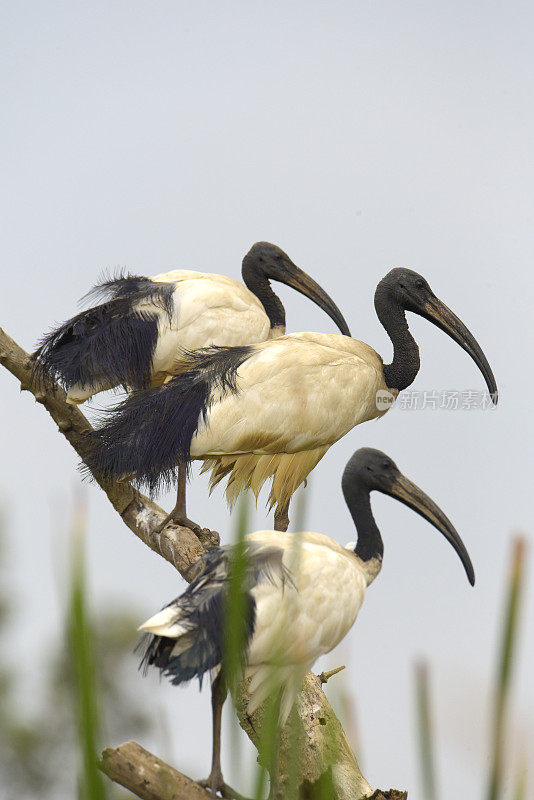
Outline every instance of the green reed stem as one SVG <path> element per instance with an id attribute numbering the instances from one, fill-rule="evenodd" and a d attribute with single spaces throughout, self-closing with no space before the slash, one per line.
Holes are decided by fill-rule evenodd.
<path id="1" fill-rule="evenodd" d="M 502 796 L 507 710 L 512 671 L 515 662 L 517 633 L 521 593 L 523 589 L 526 557 L 526 540 L 521 537 L 516 537 L 513 542 L 510 569 L 506 594 L 503 622 L 495 689 L 491 748 L 492 752 L 487 794 L 487 800 L 499 800 Z"/>
<path id="2" fill-rule="evenodd" d="M 437 788 L 434 747 L 434 737 L 430 704 L 429 675 L 428 664 L 420 661 L 415 667 L 415 676 L 417 719 L 418 737 L 421 773 L 423 791 L 422 793 L 426 800 L 437 800 L 438 795 Z"/>
<path id="3" fill-rule="evenodd" d="M 72 550 L 70 584 L 70 594 L 67 612 L 67 637 L 73 672 L 73 701 L 77 726 L 78 743 L 81 765 L 79 779 L 79 795 L 82 800 L 103 800 L 105 793 L 102 776 L 97 767 L 97 752 L 99 725 L 98 702 L 95 675 L 94 642 L 87 606 L 85 572 L 84 538 L 85 534 L 85 515 L 79 506 L 75 511 L 72 529 Z"/>

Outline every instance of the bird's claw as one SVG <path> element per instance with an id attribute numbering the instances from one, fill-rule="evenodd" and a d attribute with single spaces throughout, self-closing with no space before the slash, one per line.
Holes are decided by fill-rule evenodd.
<path id="1" fill-rule="evenodd" d="M 154 528 L 154 534 L 160 534 L 168 524 L 172 523 L 190 529 L 196 536 L 205 549 L 220 545 L 220 536 L 217 531 L 213 531 L 207 528 L 202 528 L 196 523 L 181 515 L 172 512 L 165 517 L 161 523 Z"/>
<path id="2" fill-rule="evenodd" d="M 218 532 L 211 530 L 207 528 L 203 528 L 197 535 L 197 537 L 206 550 L 212 547 L 216 547 L 220 545 L 220 536 Z"/>
<path id="3" fill-rule="evenodd" d="M 218 772 L 211 775 L 206 779 L 198 782 L 200 786 L 206 789 L 213 799 L 219 795 L 227 800 L 247 800 L 247 799 L 227 784 L 224 781 L 222 773 Z"/>
<path id="4" fill-rule="evenodd" d="M 162 532 L 168 524 L 173 523 L 179 526 L 189 528 L 197 537 L 201 534 L 203 529 L 196 523 L 191 520 L 186 516 L 180 513 L 174 508 L 154 530 L 154 532 L 158 534 Z"/>

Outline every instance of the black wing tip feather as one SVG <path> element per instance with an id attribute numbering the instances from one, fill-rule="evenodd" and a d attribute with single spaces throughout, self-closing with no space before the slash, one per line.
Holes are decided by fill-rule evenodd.
<path id="1" fill-rule="evenodd" d="M 151 666 L 158 668 L 161 676 L 169 679 L 173 685 L 188 684 L 193 678 L 198 677 L 201 688 L 204 674 L 206 670 L 199 671 L 194 667 L 183 668 L 180 664 L 179 659 L 171 659 L 171 652 L 177 640 L 166 637 L 145 633 L 140 639 L 135 648 L 134 653 L 142 652 L 142 656 L 138 669 L 145 678 Z"/>
<path id="2" fill-rule="evenodd" d="M 130 304 L 143 300 L 149 300 L 160 305 L 171 319 L 174 307 L 173 295 L 175 290 L 175 282 L 155 281 L 149 277 L 129 273 L 122 269 L 112 275 L 103 274 L 97 283 L 82 297 L 80 302 L 83 303 L 88 300 L 97 300 L 111 302 L 115 300 L 129 300 Z"/>
<path id="3" fill-rule="evenodd" d="M 45 380 L 60 381 L 68 389 L 77 384 L 83 387 L 91 387 L 103 382 L 111 386 L 119 385 L 143 388 L 149 385 L 152 368 L 152 362 L 158 338 L 158 316 L 149 312 L 133 313 L 130 298 L 118 298 L 82 312 L 58 326 L 42 337 L 32 356 L 36 374 Z"/>
<path id="4" fill-rule="evenodd" d="M 172 685 L 180 685 L 185 686 L 195 678 L 198 679 L 200 688 L 202 688 L 203 679 L 206 672 L 218 664 L 201 670 L 194 666 L 183 668 L 178 659 L 169 658 L 175 642 L 174 640 L 151 634 L 146 634 L 139 640 L 134 652 L 145 649 L 138 668 L 144 677 L 147 677 L 150 667 L 155 667 L 160 671 L 160 676 L 168 679 Z"/>
<path id="5" fill-rule="evenodd" d="M 30 376 L 31 381 L 45 390 L 50 390 L 55 386 L 57 379 L 55 372 L 41 355 L 41 350 L 42 340 L 39 341 L 38 346 L 34 352 L 30 354 L 29 360 Z"/>
<path id="6" fill-rule="evenodd" d="M 142 653 L 139 669 L 145 677 L 150 667 L 158 668 L 161 676 L 167 678 L 173 685 L 188 684 L 193 678 L 198 678 L 200 685 L 206 672 L 219 666 L 222 661 L 222 625 L 217 598 L 211 598 L 204 604 L 208 610 L 194 608 L 192 604 L 184 610 L 189 631 L 194 634 L 188 648 L 184 648 L 180 653 L 172 655 L 177 639 L 149 633 L 143 634 L 134 651 Z"/>
<path id="7" fill-rule="evenodd" d="M 235 548 L 226 546 L 210 549 L 194 566 L 196 570 L 194 579 L 184 593 L 170 604 L 176 608 L 176 619 L 185 629 L 184 637 L 190 635 L 189 646 L 177 654 L 171 653 L 178 639 L 146 633 L 135 648 L 142 654 L 139 669 L 146 675 L 149 667 L 154 666 L 175 685 L 184 684 L 197 676 L 202 686 L 202 677 L 207 671 L 219 666 L 224 669 L 225 662 L 224 654 L 225 611 L 230 582 L 231 564 Z M 247 649 L 254 632 L 256 620 L 256 604 L 250 590 L 258 583 L 266 580 L 275 584 L 277 577 L 283 589 L 287 581 L 293 584 L 290 572 L 283 564 L 283 550 L 277 547 L 264 547 L 248 542 L 245 553 L 247 564 L 242 586 L 247 605 L 237 621 L 242 625 L 243 643 L 241 662 L 244 667 Z"/>
<path id="8" fill-rule="evenodd" d="M 190 449 L 192 440 L 201 422 L 206 420 L 214 390 L 219 389 L 225 392 L 238 393 L 237 372 L 240 365 L 254 352 L 250 346 L 228 348 L 214 347 L 183 353 L 182 358 L 189 368 L 164 385 L 135 393 L 107 413 L 107 419 L 95 431 L 92 448 L 86 459 L 87 466 L 93 474 L 115 479 L 133 475 L 135 486 L 148 489 L 151 495 L 162 489 L 170 488 L 176 481 L 180 464 L 189 467 L 191 459 Z"/>
<path id="9" fill-rule="evenodd" d="M 85 466 L 96 477 L 115 479 L 130 477 L 138 488 L 146 488 L 152 497 L 158 490 L 171 488 L 177 479 L 180 465 L 190 468 L 190 445 L 206 404 L 207 387 L 202 383 L 190 382 L 180 388 L 184 396 L 177 401 L 170 382 L 163 386 L 135 393 L 104 414 L 108 418 L 90 434 L 88 453 L 85 458 Z"/>
<path id="10" fill-rule="evenodd" d="M 201 685 L 204 673 L 223 664 L 226 598 L 228 587 L 228 563 L 231 549 L 218 547 L 210 550 L 200 560 L 201 564 L 196 576 L 184 593 L 170 604 L 176 607 L 176 619 L 186 631 L 177 639 L 146 633 L 137 644 L 136 651 L 142 654 L 139 668 L 145 675 L 149 667 L 154 666 L 175 685 L 187 683 L 197 676 Z M 256 614 L 255 601 L 249 591 L 245 591 L 248 606 L 239 621 L 243 626 L 243 640 L 245 647 L 242 655 L 244 661 L 247 646 L 253 634 Z M 181 652 L 173 655 L 173 648 L 181 638 L 182 642 Z"/>
<path id="11" fill-rule="evenodd" d="M 253 353 L 254 349 L 252 345 L 243 345 L 230 347 L 214 345 L 196 350 L 183 350 L 183 357 L 188 366 L 188 372 L 195 372 L 203 376 L 213 387 L 217 387 L 230 392 L 237 392 L 237 372 L 239 368 Z M 180 378 L 180 374 L 175 377 Z"/>
<path id="12" fill-rule="evenodd" d="M 138 669 L 142 672 L 143 676 L 148 675 L 148 669 L 154 662 L 154 658 L 157 645 L 157 639 L 160 638 L 145 631 L 138 641 L 133 651 L 136 654 L 141 653 L 141 658 Z"/>
<path id="13" fill-rule="evenodd" d="M 79 303 L 82 304 L 89 300 L 96 300 L 100 301 L 113 299 L 121 294 L 121 290 L 129 293 L 133 291 L 138 292 L 140 286 L 151 279 L 146 276 L 136 275 L 130 272 L 124 267 L 116 267 L 118 268 L 102 270 L 95 284 L 80 298 Z"/>
<path id="14" fill-rule="evenodd" d="M 174 308 L 175 283 L 158 283 L 142 276 L 122 274 L 94 287 L 85 297 L 98 297 L 106 301 L 85 310 L 58 325 L 43 336 L 32 356 L 35 379 L 46 382 L 61 381 L 67 389 L 78 383 L 84 387 L 92 387 L 103 380 L 111 385 L 120 385 L 142 389 L 149 385 L 153 357 L 158 337 L 158 317 L 156 313 L 136 311 L 135 306 L 139 301 L 148 300 L 161 307 L 170 321 Z"/>

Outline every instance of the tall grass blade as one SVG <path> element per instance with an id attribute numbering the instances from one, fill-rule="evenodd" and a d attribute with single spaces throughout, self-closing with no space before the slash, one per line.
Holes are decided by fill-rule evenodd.
<path id="1" fill-rule="evenodd" d="M 304 531 L 307 522 L 309 497 L 311 496 L 310 483 L 311 478 L 309 476 L 305 483 L 299 489 L 295 495 L 294 501 L 293 526 L 292 525 L 294 531 Z"/>
<path id="2" fill-rule="evenodd" d="M 94 641 L 87 607 L 85 573 L 84 540 L 85 530 L 85 516 L 83 506 L 78 502 L 75 508 L 72 529 L 72 548 L 69 603 L 67 612 L 67 637 L 74 678 L 74 694 L 73 701 L 77 726 L 78 744 L 80 755 L 79 796 L 81 800 L 102 800 L 106 797 L 102 777 L 96 766 L 99 725 L 98 707 L 95 676 Z"/>
<path id="3" fill-rule="evenodd" d="M 527 787 L 528 767 L 525 755 L 526 754 L 522 753 L 516 771 L 516 777 L 513 796 L 513 800 L 526 800 L 527 796 Z"/>
<path id="4" fill-rule="evenodd" d="M 423 789 L 422 796 L 427 800 L 438 800 L 435 764 L 434 743 L 434 736 L 431 716 L 428 666 L 427 662 L 419 662 L 415 666 L 416 707 L 420 763 L 422 784 Z"/>
<path id="5" fill-rule="evenodd" d="M 230 559 L 228 577 L 228 593 L 226 598 L 224 632 L 224 649 L 223 664 L 228 683 L 238 679 L 246 640 L 246 629 L 244 624 L 247 608 L 246 588 L 244 584 L 247 568 L 247 558 L 245 550 L 245 537 L 247 532 L 249 511 L 247 500 L 243 499 L 239 504 L 236 529 L 236 537 L 233 544 L 232 558 Z"/>
<path id="6" fill-rule="evenodd" d="M 233 543 L 235 547 L 235 558 L 230 566 L 228 595 L 226 604 L 224 642 L 223 667 L 232 696 L 241 672 L 246 632 L 243 623 L 246 612 L 246 597 L 244 592 L 243 581 L 247 565 L 244 549 L 245 539 L 249 529 L 250 505 L 248 495 L 241 495 L 238 501 L 235 525 L 233 535 Z M 239 772 L 242 765 L 242 760 L 240 754 L 240 734 L 238 726 L 234 720 L 232 725 L 230 738 L 233 772 Z"/>
<path id="7" fill-rule="evenodd" d="M 364 757 L 357 712 L 356 699 L 353 689 L 347 678 L 348 671 L 342 671 L 332 682 L 328 681 L 328 690 L 325 690 L 330 703 L 341 723 L 351 748 L 355 755 L 360 768 L 364 771 Z M 339 656 L 341 662 L 345 660 L 340 649 Z"/>
<path id="8" fill-rule="evenodd" d="M 263 796 L 268 774 L 275 775 L 278 769 L 279 739 L 280 692 L 272 692 L 265 703 L 259 740 L 259 751 L 260 761 L 263 766 L 258 773 L 254 796 L 255 800 L 259 800 Z M 273 688 L 279 684 L 276 678 L 277 667 L 273 666 L 271 677 Z"/>
<path id="9" fill-rule="evenodd" d="M 522 537 L 517 537 L 513 540 L 511 561 L 504 612 L 501 644 L 499 656 L 494 699 L 491 751 L 491 763 L 487 794 L 488 800 L 499 800 L 502 796 L 503 772 L 504 766 L 507 706 L 511 677 L 516 655 L 516 642 L 521 594 L 523 589 L 526 557 L 526 540 Z"/>
<path id="10" fill-rule="evenodd" d="M 301 779 L 301 756 L 304 740 L 304 729 L 302 721 L 295 708 L 291 712 L 287 723 L 289 756 L 286 767 L 287 775 L 287 794 L 291 797 L 295 795 Z"/>

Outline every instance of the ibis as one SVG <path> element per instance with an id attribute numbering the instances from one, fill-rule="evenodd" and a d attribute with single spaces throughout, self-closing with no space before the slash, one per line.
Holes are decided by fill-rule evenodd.
<path id="1" fill-rule="evenodd" d="M 98 430 L 87 464 L 91 472 L 116 477 L 134 474 L 139 484 L 148 486 L 151 491 L 176 479 L 177 466 L 195 459 L 204 461 L 203 469 L 211 469 L 210 487 L 227 477 L 226 497 L 231 505 L 241 490 L 250 488 L 257 496 L 264 482 L 273 477 L 268 506 L 275 507 L 274 529 L 287 531 L 289 499 L 330 447 L 358 424 L 384 415 L 400 392 L 414 381 L 420 366 L 419 349 L 407 326 L 406 311 L 419 314 L 443 330 L 473 358 L 483 375 L 494 403 L 498 400 L 495 379 L 483 351 L 463 322 L 434 294 L 425 278 L 410 269 L 394 268 L 379 282 L 375 294 L 375 310 L 393 345 L 393 360 L 387 364 L 369 345 L 342 334 L 296 333 L 258 344 L 239 347 L 206 349 L 185 356 L 181 370 L 165 385 L 134 395 L 116 408 Z"/>
<path id="2" fill-rule="evenodd" d="M 290 286 L 310 299 L 329 315 L 343 334 L 351 335 L 339 309 L 326 292 L 306 273 L 297 267 L 282 249 L 268 242 L 257 242 L 246 254 L 242 263 L 242 275 L 245 286 L 233 279 L 222 275 L 180 270 L 160 274 L 150 278 L 132 275 L 125 275 L 97 285 L 86 296 L 104 301 L 66 321 L 44 336 L 33 356 L 36 373 L 40 378 L 58 380 L 67 388 L 67 403 L 81 404 L 98 392 L 122 385 L 125 389 L 136 390 L 164 384 L 174 373 L 178 356 L 182 353 L 211 345 L 238 346 L 276 338 L 285 334 L 285 309 L 268 281 L 275 280 Z M 185 500 L 186 468 L 177 472 L 178 497 L 173 520 L 199 530 L 197 525 L 187 518 Z"/>
<path id="3" fill-rule="evenodd" d="M 395 498 L 421 515 L 443 534 L 459 556 L 471 585 L 475 579 L 470 557 L 458 533 L 440 508 L 422 491 L 402 474 L 390 457 L 375 449 L 363 448 L 355 452 L 346 465 L 342 479 L 342 491 L 357 532 L 357 542 L 345 547 L 326 535 L 312 532 L 291 533 L 281 536 L 277 531 L 261 530 L 245 537 L 246 568 L 241 573 L 246 612 L 239 621 L 243 632 L 245 675 L 250 678 L 248 711 L 251 715 L 271 694 L 280 692 L 280 726 L 286 722 L 304 677 L 319 656 L 329 652 L 344 638 L 354 623 L 364 599 L 366 589 L 381 571 L 384 544 L 371 510 L 370 493 L 375 490 Z M 228 793 L 222 776 L 220 759 L 221 713 L 228 686 L 236 685 L 236 676 L 225 675 L 225 612 L 234 547 L 225 546 L 210 549 L 194 567 L 196 576 L 184 593 L 140 626 L 148 634 L 144 641 L 143 668 L 156 667 L 177 686 L 212 670 L 213 750 L 211 772 L 204 784 L 214 792 Z"/>

